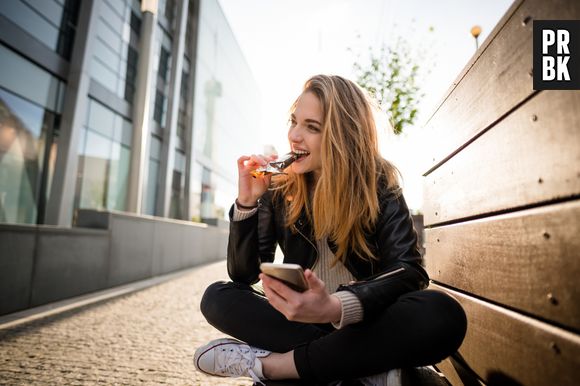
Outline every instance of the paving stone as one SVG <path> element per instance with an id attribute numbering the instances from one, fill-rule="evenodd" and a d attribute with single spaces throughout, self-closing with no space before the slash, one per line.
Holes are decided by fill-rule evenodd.
<path id="1" fill-rule="evenodd" d="M 220 338 L 223 334 L 209 326 L 199 311 L 200 299 L 206 287 L 214 281 L 227 279 L 225 262 L 221 261 L 194 269 L 184 275 L 153 287 L 120 297 L 75 309 L 24 324 L 0 330 L 0 385 L 197 385 L 201 386 L 218 385 L 252 385 L 251 380 L 210 377 L 195 371 L 192 359 L 195 349 L 213 339 Z"/>

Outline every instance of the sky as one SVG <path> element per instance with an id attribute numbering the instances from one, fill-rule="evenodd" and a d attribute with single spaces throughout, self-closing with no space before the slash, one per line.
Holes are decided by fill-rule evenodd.
<path id="1" fill-rule="evenodd" d="M 353 63 L 358 60 L 364 62 L 370 48 L 377 50 L 383 45 L 392 46 L 398 36 L 404 37 L 413 56 L 418 58 L 422 75 L 420 84 L 422 95 L 417 122 L 400 136 L 391 135 L 383 115 L 377 117 L 382 156 L 395 163 L 402 173 L 404 193 L 410 208 L 415 212 L 420 211 L 422 204 L 422 179 L 425 149 L 430 144 L 425 139 L 425 123 L 435 110 L 449 88 L 476 51 L 475 40 L 469 32 L 476 24 L 483 29 L 478 39 L 480 47 L 511 4 L 512 0 L 398 0 L 218 0 L 258 85 L 261 95 L 261 115 L 262 146 L 272 144 L 281 155 L 289 150 L 286 134 L 289 107 L 299 94 L 305 81 L 314 74 L 336 74 L 355 80 Z"/>

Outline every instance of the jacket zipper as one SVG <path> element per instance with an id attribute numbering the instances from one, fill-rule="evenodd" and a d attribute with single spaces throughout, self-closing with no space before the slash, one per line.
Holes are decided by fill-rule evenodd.
<path id="1" fill-rule="evenodd" d="M 308 238 L 302 233 L 298 227 L 296 227 L 296 229 L 300 235 L 310 243 L 313 247 L 316 253 L 316 258 L 314 263 L 310 269 L 313 270 L 316 266 L 318 262 L 319 258 L 319 253 L 317 248 L 315 244 Z M 301 225 L 300 222 L 299 225 Z"/>
<path id="2" fill-rule="evenodd" d="M 371 280 L 371 281 L 380 279 L 391 276 L 400 272 L 405 271 L 405 270 L 404 266 L 393 271 L 387 272 Z"/>
<path id="3" fill-rule="evenodd" d="M 401 267 L 397 269 L 380 275 L 370 280 L 365 280 L 357 281 L 354 283 L 353 284 L 355 285 L 361 283 L 367 283 L 381 279 L 397 274 L 401 272 L 405 271 L 405 267 Z"/>

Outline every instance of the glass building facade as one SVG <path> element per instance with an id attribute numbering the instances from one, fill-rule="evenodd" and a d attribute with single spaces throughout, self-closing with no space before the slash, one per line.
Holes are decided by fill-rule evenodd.
<path id="1" fill-rule="evenodd" d="M 202 1 L 200 9 L 196 70 L 194 88 L 194 117 L 193 146 L 195 155 L 192 167 L 195 181 L 194 201 L 196 206 L 193 214 L 202 218 L 225 216 L 233 198 L 237 193 L 237 170 L 233 173 L 240 153 L 236 149 L 243 148 L 247 149 L 255 147 L 253 143 L 258 135 L 255 123 L 260 114 L 257 102 L 260 97 L 249 67 L 238 65 L 244 58 L 217 1 Z"/>
<path id="2" fill-rule="evenodd" d="M 112 210 L 179 219 L 211 222 L 226 217 L 226 212 L 236 195 L 236 149 L 252 147 L 247 141 L 259 134 L 251 123 L 259 113 L 260 97 L 254 80 L 217 0 L 160 0 L 156 2 L 132 0 L 15 0 L 0 2 L 0 175 L 0 223 L 72 225 L 76 209 Z M 154 4 L 153 9 L 142 9 L 142 4 Z"/>

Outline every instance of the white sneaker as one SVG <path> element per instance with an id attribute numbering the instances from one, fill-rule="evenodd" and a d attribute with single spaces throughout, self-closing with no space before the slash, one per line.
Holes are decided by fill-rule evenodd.
<path id="1" fill-rule="evenodd" d="M 390 371 L 373 375 L 367 377 L 357 379 L 362 385 L 367 386 L 402 386 L 401 377 L 401 369 L 392 369 Z"/>
<path id="2" fill-rule="evenodd" d="M 254 382 L 264 384 L 260 381 L 266 379 L 262 372 L 262 366 L 261 362 L 258 358 L 265 357 L 270 355 L 270 351 L 255 348 L 235 339 L 225 338 L 212 341 L 196 350 L 194 357 L 194 364 L 197 369 L 202 372 L 210 375 L 226 377 L 250 377 Z"/>

